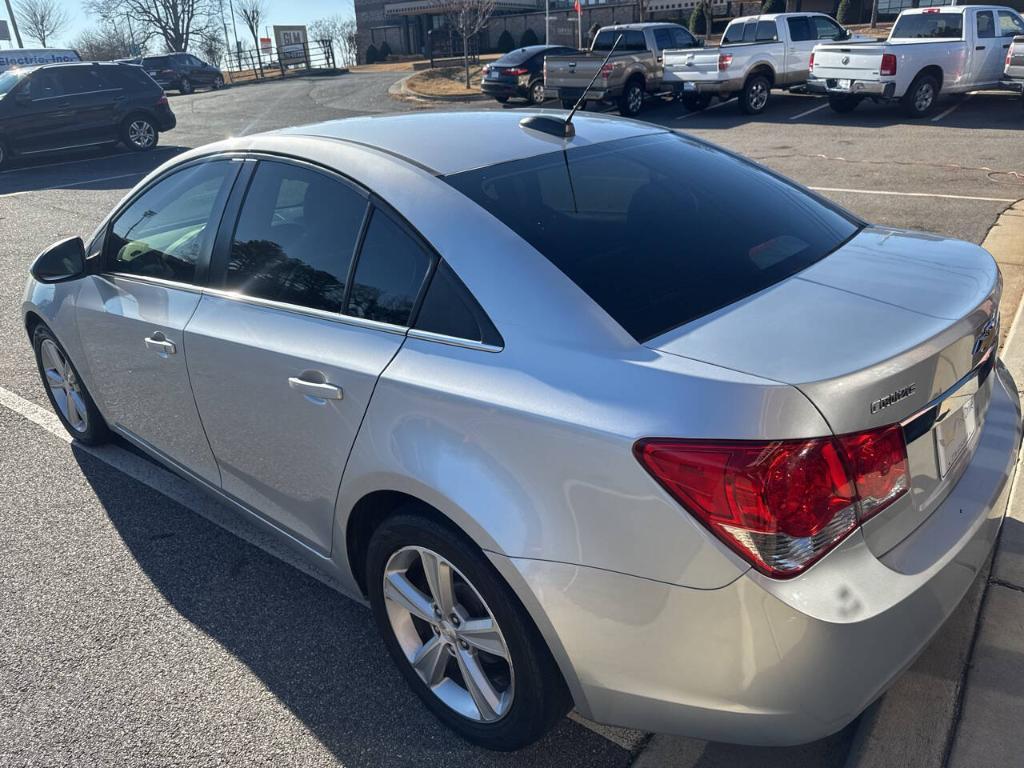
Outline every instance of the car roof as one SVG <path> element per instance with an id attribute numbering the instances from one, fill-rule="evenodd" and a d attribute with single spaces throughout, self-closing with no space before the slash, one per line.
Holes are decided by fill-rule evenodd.
<path id="1" fill-rule="evenodd" d="M 640 30 L 671 27 L 679 27 L 683 25 L 673 22 L 645 22 L 643 23 L 636 23 L 616 24 L 603 26 L 599 31 L 604 30 Z"/>
<path id="2" fill-rule="evenodd" d="M 574 118 L 575 136 L 567 140 L 522 127 L 519 122 L 528 114 L 538 114 L 557 119 L 563 118 L 565 113 L 541 110 L 501 111 L 420 112 L 391 115 L 357 117 L 279 130 L 270 135 L 306 136 L 350 142 L 382 151 L 441 176 L 559 151 L 569 148 L 596 144 L 630 137 L 668 132 L 666 128 L 609 116 L 577 114 Z"/>

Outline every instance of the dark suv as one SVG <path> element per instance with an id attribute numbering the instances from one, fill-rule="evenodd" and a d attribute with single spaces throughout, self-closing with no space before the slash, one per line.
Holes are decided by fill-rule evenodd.
<path id="1" fill-rule="evenodd" d="M 216 90 L 224 85 L 224 79 L 220 70 L 187 53 L 170 53 L 163 55 L 145 57 L 138 61 L 145 71 L 166 90 L 176 90 L 183 94 L 190 94 L 198 87 L 210 87 Z"/>
<path id="2" fill-rule="evenodd" d="M 157 145 L 159 133 L 175 128 L 176 120 L 161 87 L 137 66 L 113 63 L 68 63 L 5 71 L 0 76 L 0 168 L 14 156 L 25 156 L 54 150 L 84 147 L 121 141 L 134 151 L 147 151 Z"/>

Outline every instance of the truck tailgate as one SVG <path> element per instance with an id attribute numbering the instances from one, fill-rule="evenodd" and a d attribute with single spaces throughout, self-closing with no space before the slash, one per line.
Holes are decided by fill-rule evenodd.
<path id="1" fill-rule="evenodd" d="M 664 71 L 664 82 L 681 82 L 714 81 L 719 79 L 719 57 L 720 49 L 716 47 L 709 48 L 694 48 L 674 50 L 666 50 L 663 55 Z"/>
<path id="2" fill-rule="evenodd" d="M 814 61 L 812 73 L 818 79 L 846 78 L 860 80 L 878 80 L 881 66 L 882 56 L 886 49 L 885 45 L 871 44 L 863 44 L 853 45 L 846 44 L 842 45 L 819 45 L 814 48 Z"/>
<path id="3" fill-rule="evenodd" d="M 1014 39 L 1009 53 L 1007 57 L 1007 63 L 1005 72 L 1008 77 L 1019 79 L 1024 79 L 1024 36 L 1019 36 Z"/>
<path id="4" fill-rule="evenodd" d="M 577 88 L 582 89 L 588 85 L 601 66 L 604 57 L 590 57 L 582 55 L 578 56 L 556 57 L 548 56 L 544 61 L 544 76 L 545 86 L 549 88 Z"/>

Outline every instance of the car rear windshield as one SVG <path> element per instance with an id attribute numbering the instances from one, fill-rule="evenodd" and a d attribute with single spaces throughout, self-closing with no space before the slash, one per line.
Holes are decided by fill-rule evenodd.
<path id="1" fill-rule="evenodd" d="M 446 181 L 492 214 L 544 255 L 638 341 L 643 342 L 764 289 L 816 263 L 856 233 L 860 224 L 847 214 L 749 162 L 689 138 L 665 133 L 575 148 L 452 175 Z"/>
<path id="2" fill-rule="evenodd" d="M 169 58 L 165 56 L 161 56 L 159 57 L 148 57 L 142 60 L 142 66 L 150 68 L 169 68 L 171 65 Z"/>
<path id="3" fill-rule="evenodd" d="M 494 64 L 496 66 L 517 66 L 529 60 L 543 49 L 538 47 L 530 47 L 512 51 L 500 57 Z"/>
<path id="4" fill-rule="evenodd" d="M 931 38 L 950 38 L 961 39 L 963 32 L 963 14 L 943 13 L 922 13 L 918 14 L 903 14 L 897 21 L 890 36 L 891 39 Z"/>

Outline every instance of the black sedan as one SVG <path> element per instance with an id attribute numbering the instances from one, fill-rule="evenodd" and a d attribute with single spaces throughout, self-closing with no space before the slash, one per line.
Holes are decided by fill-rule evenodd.
<path id="1" fill-rule="evenodd" d="M 541 104 L 545 99 L 543 72 L 544 59 L 548 55 L 571 55 L 577 53 L 576 49 L 564 46 L 546 45 L 535 45 L 514 50 L 488 65 L 484 67 L 481 88 L 482 92 L 495 97 L 498 102 L 503 103 L 514 97 L 523 98 L 534 104 Z"/>

